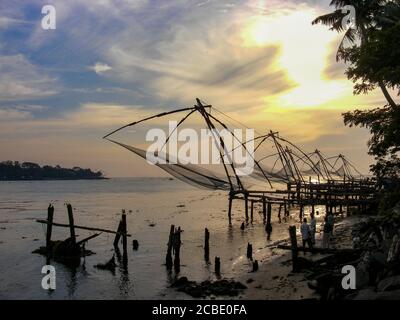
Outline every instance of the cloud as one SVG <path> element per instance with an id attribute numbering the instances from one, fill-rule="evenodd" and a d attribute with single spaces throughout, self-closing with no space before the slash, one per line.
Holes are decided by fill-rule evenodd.
<path id="1" fill-rule="evenodd" d="M 52 78 L 47 74 L 31 63 L 21 54 L 5 56 L 0 56 L 0 100 L 16 100 L 33 99 L 51 96 L 56 94 L 58 92 L 56 86 L 56 79 Z"/>
<path id="2" fill-rule="evenodd" d="M 18 121 L 23 120 L 30 119 L 32 118 L 32 114 L 30 112 L 6 108 L 8 109 L 0 109 L 0 122 Z"/>
<path id="3" fill-rule="evenodd" d="M 99 62 L 98 62 L 94 64 L 96 65 L 90 66 L 89 65 L 88 69 L 92 70 L 97 74 L 99 74 L 112 70 L 112 67 L 111 67 L 107 64 Z"/>
<path id="4" fill-rule="evenodd" d="M 12 27 L 18 24 L 26 24 L 27 22 L 23 20 L 19 19 L 11 18 L 13 17 L 4 16 L 0 16 L 0 29 L 3 29 Z"/>

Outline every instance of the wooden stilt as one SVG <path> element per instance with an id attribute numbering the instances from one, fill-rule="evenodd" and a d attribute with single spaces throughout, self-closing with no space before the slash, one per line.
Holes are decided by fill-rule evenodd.
<path id="1" fill-rule="evenodd" d="M 279 210 L 278 215 L 279 223 L 283 222 L 281 220 L 281 218 L 282 204 L 279 205 Z"/>
<path id="2" fill-rule="evenodd" d="M 299 217 L 300 221 L 302 221 L 304 214 L 304 206 L 302 203 L 300 206 L 300 210 Z"/>
<path id="3" fill-rule="evenodd" d="M 266 218 L 266 198 L 264 197 L 262 198 L 263 204 L 263 220 L 265 224 Z"/>
<path id="4" fill-rule="evenodd" d="M 233 200 L 232 195 L 229 195 L 229 203 L 228 214 L 229 224 L 233 223 L 232 222 L 232 202 Z"/>
<path id="5" fill-rule="evenodd" d="M 253 218 L 254 208 L 254 202 L 255 201 L 251 200 L 251 222 L 253 222 Z"/>
<path id="6" fill-rule="evenodd" d="M 272 206 L 271 202 L 268 202 L 267 207 L 267 220 L 265 229 L 267 234 L 267 238 L 269 241 L 271 236 L 272 230 L 271 216 L 272 214 Z"/>
<path id="7" fill-rule="evenodd" d="M 245 212 L 246 224 L 249 220 L 248 205 L 248 195 L 249 194 L 245 193 Z"/>

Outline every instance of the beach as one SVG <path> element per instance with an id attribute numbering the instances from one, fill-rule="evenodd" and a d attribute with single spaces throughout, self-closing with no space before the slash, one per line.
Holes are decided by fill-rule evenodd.
<path id="1" fill-rule="evenodd" d="M 310 297 L 306 282 L 301 280 L 301 276 L 288 276 L 291 268 L 290 263 L 281 264 L 290 259 L 286 252 L 273 248 L 288 237 L 288 227 L 292 224 L 298 225 L 298 212 L 294 210 L 291 218 L 286 222 L 278 224 L 276 207 L 272 215 L 273 231 L 271 240 L 267 241 L 262 220 L 261 208 L 255 207 L 254 221 L 241 230 L 241 223 L 245 221 L 243 203 L 239 201 L 234 203 L 232 227 L 227 222 L 227 194 L 219 191 L 210 192 L 189 187 L 181 182 L 164 178 L 135 178 L 131 179 L 115 179 L 96 181 L 62 181 L 4 182 L 0 184 L 0 222 L 1 232 L 0 253 L 3 257 L 0 269 L 0 295 L 2 299 L 192 299 L 192 297 L 169 287 L 177 278 L 174 272 L 168 273 L 164 265 L 169 231 L 171 223 L 182 228 L 181 270 L 178 277 L 184 276 L 193 281 L 217 280 L 213 264 L 207 264 L 204 260 L 203 248 L 204 242 L 204 228 L 210 229 L 210 261 L 216 256 L 221 257 L 221 278 L 239 280 L 249 288 L 240 297 L 247 299 L 259 298 L 264 299 L 274 298 L 297 299 Z M 74 209 L 76 224 L 116 230 L 122 209 L 126 209 L 128 230 L 131 235 L 128 245 L 128 273 L 118 269 L 115 275 L 106 270 L 97 270 L 94 265 L 108 261 L 113 255 L 113 235 L 103 234 L 89 242 L 85 247 L 96 254 L 82 259 L 80 266 L 74 270 L 54 262 L 57 272 L 57 290 L 50 293 L 41 288 L 41 270 L 46 258 L 31 252 L 45 244 L 45 226 L 36 223 L 35 219 L 46 219 L 48 203 L 53 203 L 55 208 L 54 221 L 64 223 L 68 221 L 65 202 L 70 202 Z M 252 264 L 246 257 L 247 243 L 253 244 L 253 258 L 260 262 L 260 271 L 251 274 Z M 68 229 L 54 228 L 53 239 L 63 240 L 68 237 Z M 77 241 L 94 233 L 82 230 L 77 230 Z M 132 239 L 139 241 L 139 251 L 132 250 Z M 323 214 L 323 208 L 316 208 L 320 211 L 319 222 Z M 247 283 L 250 278 L 256 281 Z M 257 288 L 260 284 L 263 289 Z"/>

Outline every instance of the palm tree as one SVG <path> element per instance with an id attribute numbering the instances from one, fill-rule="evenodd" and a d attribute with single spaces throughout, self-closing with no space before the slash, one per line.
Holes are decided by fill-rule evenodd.
<path id="1" fill-rule="evenodd" d="M 320 24 L 330 26 L 330 29 L 341 33 L 346 31 L 338 49 L 336 58 L 339 60 L 343 57 L 343 52 L 347 44 L 353 45 L 359 42 L 361 46 L 369 40 L 369 31 L 384 27 L 382 23 L 390 23 L 390 11 L 397 11 L 399 7 L 399 1 L 377 0 L 332 0 L 330 6 L 336 7 L 334 12 L 317 17 L 312 23 L 313 25 Z M 355 20 L 345 31 L 345 27 L 343 24 L 343 19 L 349 14 L 343 10 L 341 10 L 347 6 L 354 6 L 356 14 Z M 382 91 L 389 105 L 393 108 L 397 108 L 396 103 L 390 95 L 383 81 L 379 81 L 378 84 Z"/>

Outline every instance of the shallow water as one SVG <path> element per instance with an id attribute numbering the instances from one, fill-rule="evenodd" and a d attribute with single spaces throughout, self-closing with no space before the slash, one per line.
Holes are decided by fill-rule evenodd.
<path id="1" fill-rule="evenodd" d="M 104 180 L 78 181 L 0 182 L 0 299 L 161 299 L 190 298 L 185 295 L 168 288 L 175 275 L 166 271 L 164 264 L 170 224 L 182 227 L 181 270 L 180 275 L 199 281 L 215 278 L 212 265 L 206 265 L 203 255 L 204 227 L 210 229 L 210 259 L 220 255 L 222 276 L 228 278 L 247 272 L 252 268 L 245 257 L 248 241 L 253 244 L 255 258 L 260 260 L 267 259 L 270 252 L 267 245 L 274 241 L 287 237 L 288 224 L 277 224 L 273 213 L 274 229 L 271 242 L 266 240 L 262 218 L 259 213 L 259 208 L 255 208 L 254 223 L 249 225 L 244 232 L 239 227 L 244 218 L 244 202 L 234 201 L 232 228 L 228 226 L 227 211 L 228 195 L 224 192 L 199 190 L 178 181 L 164 178 L 130 178 Z M 45 244 L 45 227 L 34 220 L 47 218 L 47 204 L 52 203 L 55 208 L 54 222 L 68 223 L 65 202 L 73 204 L 75 224 L 117 230 L 122 208 L 127 211 L 128 232 L 133 235 L 128 240 L 128 270 L 117 269 L 116 274 L 94 268 L 95 264 L 107 262 L 113 255 L 113 234 L 103 234 L 87 243 L 86 248 L 97 254 L 81 259 L 81 265 L 74 270 L 52 261 L 56 269 L 57 289 L 50 293 L 41 288 L 41 267 L 46 264 L 45 258 L 30 252 Z M 68 228 L 54 228 L 52 238 L 61 240 L 68 237 Z M 76 230 L 79 240 L 95 232 Z M 139 251 L 132 251 L 132 239 L 139 240 Z"/>

